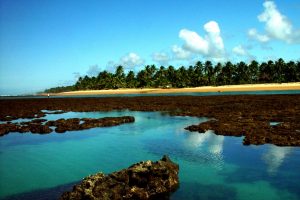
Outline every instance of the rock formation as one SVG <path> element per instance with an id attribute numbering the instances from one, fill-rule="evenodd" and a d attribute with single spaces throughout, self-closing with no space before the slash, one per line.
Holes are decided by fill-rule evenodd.
<path id="1" fill-rule="evenodd" d="M 116 126 L 125 123 L 130 123 L 135 121 L 135 118 L 131 116 L 124 116 L 120 117 L 108 117 L 95 119 L 91 118 L 84 118 L 80 119 L 78 118 L 64 119 L 60 119 L 53 121 L 48 121 L 44 119 L 35 119 L 27 122 L 15 123 L 8 122 L 5 124 L 0 124 L 0 137 L 11 132 L 16 132 L 23 133 L 28 132 L 41 134 L 45 134 L 50 133 L 53 131 L 50 127 L 56 127 L 55 130 L 58 133 L 63 133 L 67 131 L 71 131 L 88 129 L 98 127 L 103 127 Z"/>
<path id="2" fill-rule="evenodd" d="M 282 146 L 300 146 L 300 94 L 292 95 L 243 95 L 197 96 L 159 96 L 137 97 L 118 97 L 96 98 L 62 98 L 28 99 L 0 99 L 0 120 L 3 122 L 23 118 L 36 118 L 44 116 L 52 111 L 67 112 L 71 111 L 80 112 L 84 112 L 107 111 L 128 109 L 134 111 L 158 111 L 167 112 L 172 115 L 185 116 L 207 117 L 215 119 L 208 122 L 186 128 L 189 130 L 203 132 L 203 130 L 212 129 L 217 134 L 224 135 L 245 136 L 244 144 L 256 144 L 254 145 L 269 143 Z M 19 129 L 10 124 L 0 125 L 0 132 L 5 132 L 11 129 Z M 270 122 L 281 122 L 275 126 L 270 126 Z M 59 129 L 57 130 L 62 132 L 65 128 Z"/>
<path id="3" fill-rule="evenodd" d="M 149 199 L 161 199 L 168 198 L 171 192 L 175 191 L 179 185 L 178 173 L 179 171 L 179 166 L 171 161 L 166 155 L 160 160 L 155 162 L 149 161 L 143 161 L 135 164 L 126 169 L 107 175 L 100 173 L 86 177 L 80 184 L 74 186 L 72 192 L 66 192 L 61 196 L 60 200 L 76 200 L 83 199 L 94 200 L 98 199 L 105 200 L 134 199 L 138 200 Z"/>

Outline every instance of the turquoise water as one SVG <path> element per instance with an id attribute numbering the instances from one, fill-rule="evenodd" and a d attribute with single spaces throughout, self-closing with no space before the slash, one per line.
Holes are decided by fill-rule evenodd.
<path id="1" fill-rule="evenodd" d="M 202 134 L 185 131 L 184 127 L 207 120 L 206 118 L 184 117 L 175 117 L 159 112 L 147 112 L 116 111 L 112 112 L 72 112 L 61 114 L 48 114 L 46 119 L 52 119 L 76 117 L 98 117 L 131 115 L 135 117 L 135 123 L 107 128 L 97 128 L 81 131 L 67 132 L 63 134 L 54 133 L 46 135 L 12 133 L 0 138 L 0 199 L 56 199 L 63 190 L 70 189 L 71 185 L 79 181 L 85 176 L 101 171 L 108 173 L 125 168 L 141 160 L 159 160 L 163 154 L 167 154 L 180 165 L 180 188 L 172 195 L 170 199 L 239 199 L 244 200 L 251 199 L 300 199 L 300 147 L 278 147 L 273 145 L 253 146 L 242 146 L 242 137 L 231 137 L 217 136 L 211 131 Z"/>

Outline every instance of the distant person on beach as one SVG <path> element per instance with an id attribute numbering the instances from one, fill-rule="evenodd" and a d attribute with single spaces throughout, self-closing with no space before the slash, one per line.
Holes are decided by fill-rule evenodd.
<path id="1" fill-rule="evenodd" d="M 48 93 L 47 95 L 49 99 L 50 95 L 50 94 Z"/>

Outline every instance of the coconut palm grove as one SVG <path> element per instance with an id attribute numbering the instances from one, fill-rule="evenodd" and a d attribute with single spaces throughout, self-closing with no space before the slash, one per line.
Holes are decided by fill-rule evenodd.
<path id="1" fill-rule="evenodd" d="M 203 62 L 199 61 L 189 67 L 182 66 L 177 69 L 171 65 L 167 67 L 163 66 L 158 67 L 155 65 L 147 65 L 141 70 L 136 73 L 131 70 L 126 73 L 123 66 L 117 66 L 114 74 L 105 70 L 100 72 L 97 76 L 88 76 L 80 77 L 74 85 L 51 88 L 44 91 L 52 93 L 79 90 L 94 90 L 107 89 L 130 88 L 167 88 L 171 87 L 178 88 L 190 87 L 209 86 L 214 86 L 240 84 L 273 83 L 300 82 L 300 61 L 295 62 L 291 61 L 286 62 L 281 58 L 275 61 L 270 60 L 266 62 L 259 63 L 254 60 L 248 64 L 244 62 L 239 62 L 235 64 L 231 62 L 221 63 L 214 64 L 210 61 Z"/>

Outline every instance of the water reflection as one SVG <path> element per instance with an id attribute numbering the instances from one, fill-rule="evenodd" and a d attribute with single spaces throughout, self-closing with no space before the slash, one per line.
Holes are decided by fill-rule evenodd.
<path id="1" fill-rule="evenodd" d="M 201 151 L 207 151 L 207 153 L 210 159 L 214 161 L 214 166 L 215 166 L 220 169 L 223 167 L 223 162 L 224 164 L 223 157 L 223 150 L 224 136 L 221 136 L 215 135 L 213 131 L 209 130 L 204 133 L 191 133 L 187 134 L 187 137 L 184 143 L 187 148 L 192 149 L 198 150 L 201 149 Z"/>
<path id="2" fill-rule="evenodd" d="M 268 149 L 262 156 L 262 158 L 265 162 L 267 166 L 267 170 L 268 174 L 272 176 L 276 175 L 277 171 L 284 161 L 287 155 L 291 153 L 292 149 L 291 147 L 279 147 L 274 145 L 270 145 Z"/>
<path id="3" fill-rule="evenodd" d="M 222 154 L 223 148 L 224 136 L 221 136 L 215 135 L 213 131 L 209 130 L 204 133 L 193 133 L 187 134 L 187 137 L 185 141 L 185 145 L 188 147 L 193 148 L 198 148 L 202 146 L 206 143 L 210 152 L 214 154 Z"/>

